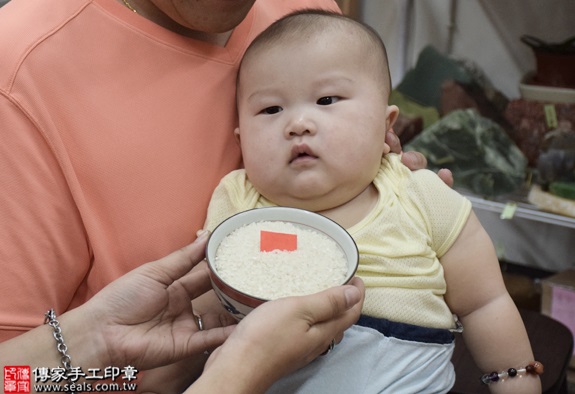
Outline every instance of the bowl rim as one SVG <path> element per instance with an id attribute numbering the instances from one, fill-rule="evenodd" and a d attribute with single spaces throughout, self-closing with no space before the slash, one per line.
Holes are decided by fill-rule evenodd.
<path id="1" fill-rule="evenodd" d="M 524 75 L 519 84 L 519 89 L 521 98 L 534 101 L 552 103 L 564 103 L 566 104 L 575 103 L 575 89 L 567 87 L 552 86 L 530 83 L 535 74 L 532 70 Z"/>
<path id="2" fill-rule="evenodd" d="M 264 206 L 245 210 L 234 214 L 230 216 L 217 225 L 210 234 L 205 249 L 205 259 L 207 263 L 210 279 L 217 284 L 226 286 L 234 296 L 241 302 L 252 307 L 256 307 L 270 300 L 248 294 L 234 287 L 226 282 L 218 275 L 217 271 L 210 261 L 209 252 L 211 243 L 214 235 L 226 225 L 237 220 L 239 216 L 246 216 L 251 214 L 255 211 L 265 210 L 269 212 L 294 212 L 301 217 L 312 216 L 325 223 L 330 225 L 350 241 L 349 245 L 353 251 L 354 261 L 353 269 L 349 270 L 343 282 L 337 286 L 347 285 L 355 275 L 359 266 L 359 251 L 356 243 L 352 236 L 345 228 L 335 221 L 319 213 L 299 208 L 276 206 Z M 262 221 L 286 221 L 308 227 L 313 227 L 303 221 L 291 221 L 285 218 L 279 219 L 271 219 L 267 218 L 254 220 L 251 223 Z M 314 227 L 314 229 L 323 233 L 333 239 L 333 237 L 321 230 Z M 214 254 L 217 249 L 218 248 L 214 248 Z M 343 250 L 344 246 L 340 246 Z M 233 229 L 241 227 L 239 226 Z"/>

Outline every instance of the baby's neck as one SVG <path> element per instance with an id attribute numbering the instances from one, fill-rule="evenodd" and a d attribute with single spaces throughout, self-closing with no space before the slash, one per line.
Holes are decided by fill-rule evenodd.
<path id="1" fill-rule="evenodd" d="M 376 205 L 379 198 L 379 194 L 372 182 L 367 188 L 351 200 L 339 206 L 325 210 L 317 212 L 333 220 L 346 229 L 351 227 L 358 223 L 370 213 Z"/>

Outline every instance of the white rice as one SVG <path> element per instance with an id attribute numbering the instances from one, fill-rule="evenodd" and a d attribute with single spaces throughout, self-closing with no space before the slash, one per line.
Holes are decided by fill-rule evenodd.
<path id="1" fill-rule="evenodd" d="M 287 222 L 275 221 L 261 221 L 245 225 L 237 229 L 224 238 L 217 250 L 214 266 L 219 276 L 229 285 L 242 292 L 262 299 L 271 300 L 287 296 L 311 294 L 343 283 L 347 273 L 347 262 L 344 253 L 335 241 L 322 232 Z M 282 233 L 297 234 L 297 249 L 293 251 L 284 251 L 276 250 L 269 252 L 260 252 L 260 234 L 262 230 Z"/>

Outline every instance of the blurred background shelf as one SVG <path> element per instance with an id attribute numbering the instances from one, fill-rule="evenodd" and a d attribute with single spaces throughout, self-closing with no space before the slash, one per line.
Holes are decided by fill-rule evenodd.
<path id="1" fill-rule="evenodd" d="M 472 203 L 474 208 L 479 210 L 497 213 L 500 215 L 509 204 L 515 204 L 516 206 L 514 214 L 514 217 L 525 219 L 531 221 L 558 226 L 566 227 L 571 229 L 575 229 L 575 218 L 568 217 L 539 210 L 537 207 L 531 204 L 519 201 L 512 200 L 500 201 L 488 200 L 469 194 L 463 193 Z"/>
<path id="2" fill-rule="evenodd" d="M 458 190 L 471 201 L 476 214 L 490 236 L 496 248 L 500 260 L 525 267 L 548 272 L 558 272 L 575 267 L 575 218 L 546 212 L 528 203 L 524 194 L 508 196 L 494 200 L 488 200 L 461 190 Z M 506 219 L 502 219 L 502 214 L 510 204 L 515 204 L 515 209 L 513 215 Z"/>

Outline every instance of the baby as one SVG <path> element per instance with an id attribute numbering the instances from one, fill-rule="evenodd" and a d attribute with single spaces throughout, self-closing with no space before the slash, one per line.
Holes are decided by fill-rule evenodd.
<path id="1" fill-rule="evenodd" d="M 366 284 L 366 297 L 362 316 L 356 325 L 346 331 L 344 339 L 332 352 L 276 384 L 269 392 L 350 393 L 378 393 L 447 392 L 454 383 L 454 372 L 450 361 L 454 346 L 452 332 L 464 325 L 463 336 L 478 366 L 488 373 L 498 372 L 484 379 L 493 392 L 536 393 L 541 391 L 538 375 L 543 367 L 535 362 L 527 335 L 519 314 L 505 287 L 492 243 L 473 212 L 469 201 L 447 186 L 432 172 L 425 170 L 412 172 L 401 164 L 399 156 L 390 152 L 384 136 L 398 116 L 398 108 L 388 103 L 391 84 L 385 48 L 378 35 L 368 27 L 342 15 L 310 10 L 286 16 L 268 28 L 249 47 L 242 62 L 238 78 L 237 100 L 240 126 L 234 131 L 241 145 L 245 169 L 232 172 L 222 180 L 212 196 L 205 227 L 211 230 L 229 216 L 248 209 L 277 205 L 301 208 L 325 215 L 346 228 L 356 241 L 360 254 L 358 274 Z"/>

